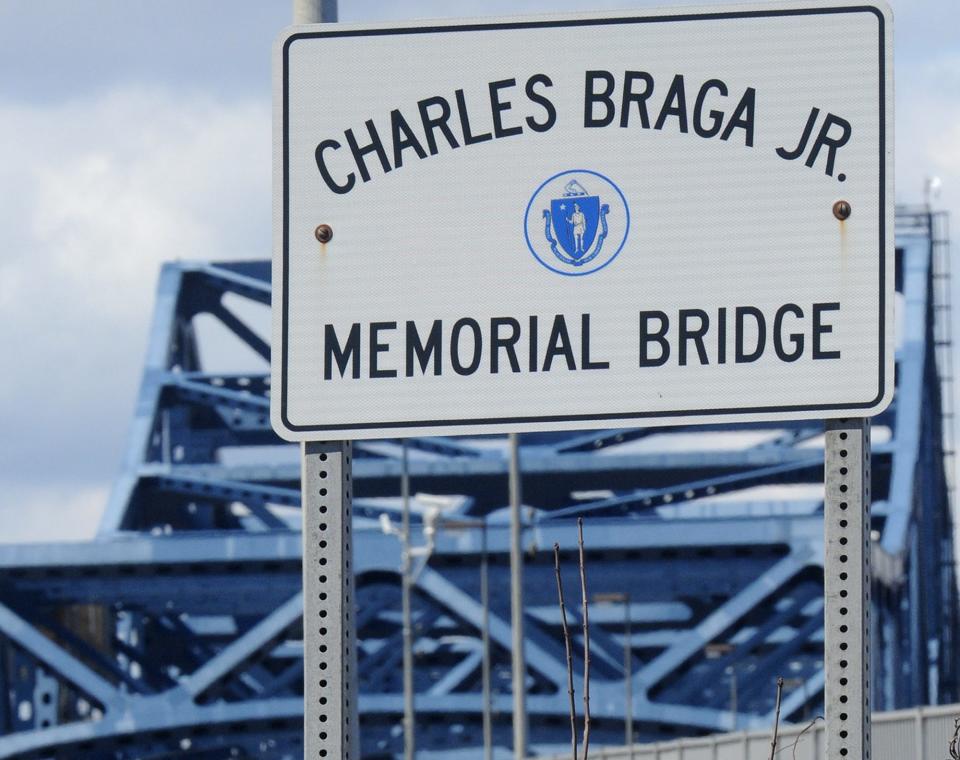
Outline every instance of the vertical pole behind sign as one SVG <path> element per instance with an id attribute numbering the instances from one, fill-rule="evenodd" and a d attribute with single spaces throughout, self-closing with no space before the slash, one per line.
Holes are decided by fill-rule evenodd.
<path id="1" fill-rule="evenodd" d="M 633 651 L 632 646 L 631 613 L 631 598 L 629 593 L 624 593 L 624 620 L 625 626 L 624 643 L 625 719 L 625 739 L 626 745 L 629 749 L 629 759 L 634 760 L 634 731 L 633 727 L 632 682 L 633 671 L 632 662 Z"/>
<path id="2" fill-rule="evenodd" d="M 411 527 L 409 462 L 407 442 L 405 438 L 402 442 L 401 465 L 401 488 L 402 510 L 401 541 L 402 545 L 401 560 L 402 649 L 403 691 L 403 709 L 404 760 L 415 760 L 415 714 L 413 664 L 412 582 Z"/>
<path id="3" fill-rule="evenodd" d="M 825 670 L 826 760 L 870 760 L 870 734 L 869 644 L 870 584 L 870 508 L 871 456 L 868 419 L 851 418 L 826 421 L 825 468 L 825 555 L 824 559 L 825 611 Z"/>
<path id="4" fill-rule="evenodd" d="M 357 697 L 357 663 L 355 632 L 351 526 L 352 468 L 352 444 L 346 441 L 304 443 L 302 449 L 303 574 L 304 596 L 304 760 L 336 759 L 341 760 L 359 760 Z M 293 22 L 300 24 L 337 21 L 337 0 L 293 0 Z"/>
<path id="5" fill-rule="evenodd" d="M 519 439 L 517 434 L 513 433 L 508 436 L 509 448 L 509 493 L 511 513 L 511 542 L 510 546 L 511 586 L 512 665 L 513 699 L 513 739 L 515 760 L 522 760 L 526 757 L 527 737 L 527 727 L 525 693 L 526 673 L 524 650 L 523 604 L 523 563 L 520 467 L 519 460 Z"/>
<path id="6" fill-rule="evenodd" d="M 333 22 L 337 21 L 338 0 L 293 0 L 293 17 L 294 23 L 301 24 L 327 22 Z"/>
<path id="7" fill-rule="evenodd" d="M 481 566 L 480 592 L 482 611 L 482 672 L 483 732 L 484 760 L 493 760 L 492 711 L 492 697 L 489 624 L 489 611 L 490 607 L 489 592 L 489 566 L 488 533 L 486 517 L 484 517 L 482 525 Z"/>

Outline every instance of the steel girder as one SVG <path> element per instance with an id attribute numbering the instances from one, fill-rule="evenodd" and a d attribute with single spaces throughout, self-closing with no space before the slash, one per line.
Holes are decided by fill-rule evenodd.
<path id="1" fill-rule="evenodd" d="M 168 265 L 162 271 L 142 382 L 122 474 L 116 482 L 96 541 L 0 549 L 0 758 L 300 758 L 302 715 L 302 655 L 298 451 L 277 441 L 269 427 L 266 316 L 271 292 L 267 262 Z M 527 680 L 532 745 L 542 751 L 563 747 L 566 728 L 565 665 L 549 552 L 555 540 L 564 548 L 569 587 L 575 587 L 575 517 L 585 516 L 591 591 L 629 594 L 631 633 L 627 641 L 623 602 L 591 609 L 594 742 L 620 743 L 623 735 L 623 647 L 630 646 L 635 732 L 642 741 L 768 724 L 777 675 L 789 678 L 783 710 L 792 721 L 819 713 L 822 696 L 822 424 L 800 423 L 524 435 L 520 445 L 525 503 Z M 885 709 L 957 699 L 956 590 L 941 411 L 944 299 L 936 284 L 944 275 L 930 215 L 903 211 L 898 218 L 897 299 L 900 316 L 896 400 L 874 425 L 874 708 Z M 475 755 L 481 739 L 479 563 L 482 543 L 478 531 L 441 529 L 415 590 L 417 725 L 420 748 Z M 364 757 L 395 757 L 401 748 L 399 545 L 378 526 L 380 514 L 397 519 L 401 446 L 388 440 L 356 443 L 354 462 L 362 739 Z M 508 598 L 508 528 L 505 514 L 507 447 L 500 437 L 414 439 L 409 454 L 416 521 L 443 494 L 455 517 L 486 518 L 490 559 L 495 742 L 509 747 L 511 718 Z M 248 370 L 226 372 L 216 363 L 235 363 L 248 357 Z"/>

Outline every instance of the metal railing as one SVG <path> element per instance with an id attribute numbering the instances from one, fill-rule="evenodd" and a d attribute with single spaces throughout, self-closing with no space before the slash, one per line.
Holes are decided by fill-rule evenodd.
<path id="1" fill-rule="evenodd" d="M 954 734 L 956 720 L 960 715 L 960 705 L 946 705 L 874 714 L 872 720 L 872 760 L 947 760 L 949 743 Z M 770 731 L 753 731 L 721 734 L 625 747 L 591 747 L 590 757 L 594 760 L 769 760 L 771 740 Z M 781 726 L 776 753 L 777 760 L 821 760 L 825 757 L 824 744 L 825 739 L 824 722 L 818 719 L 814 725 Z M 569 760 L 569 752 L 553 756 L 550 760 Z"/>

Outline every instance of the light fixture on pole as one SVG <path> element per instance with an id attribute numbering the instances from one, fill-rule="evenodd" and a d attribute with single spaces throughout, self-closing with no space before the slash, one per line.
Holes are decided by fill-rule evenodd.
<path id="1" fill-rule="evenodd" d="M 936 176 L 927 176 L 924 181 L 924 193 L 925 205 L 929 211 L 934 200 L 938 199 L 942 188 L 942 180 Z"/>
<path id="2" fill-rule="evenodd" d="M 401 526 L 398 530 L 387 513 L 381 513 L 379 519 L 383 534 L 397 536 L 401 543 L 401 569 L 403 704 L 404 760 L 414 760 L 416 749 L 414 670 L 413 653 L 412 589 L 434 550 L 438 520 L 444 512 L 458 507 L 463 502 L 462 498 L 418 493 L 416 497 L 422 516 L 424 544 L 419 546 L 411 546 L 411 504 L 408 447 L 405 439 L 401 445 L 401 491 L 402 513 Z M 420 560 L 417 566 L 413 566 L 414 557 Z"/>

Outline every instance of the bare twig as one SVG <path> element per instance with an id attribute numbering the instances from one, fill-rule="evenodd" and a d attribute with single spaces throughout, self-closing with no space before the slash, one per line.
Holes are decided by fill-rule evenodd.
<path id="1" fill-rule="evenodd" d="M 585 568 L 585 557 L 583 535 L 583 519 L 581 516 L 578 520 L 579 568 L 582 594 L 584 649 L 584 697 L 583 760 L 588 760 L 590 732 L 591 727 L 590 704 L 590 647 L 588 601 Z"/>
<path id="2" fill-rule="evenodd" d="M 779 721 L 781 705 L 781 700 L 784 682 L 783 677 L 778 677 L 777 682 L 777 691 L 775 716 L 769 760 L 775 760 L 778 737 Z"/>
<path id="3" fill-rule="evenodd" d="M 960 760 L 960 718 L 955 719 L 954 733 L 949 745 L 949 752 L 951 760 Z"/>
<path id="4" fill-rule="evenodd" d="M 823 720 L 822 716 L 815 716 L 802 730 L 798 735 L 792 746 L 792 754 L 793 760 L 796 760 L 796 750 L 802 736 L 811 728 L 815 725 L 818 720 Z"/>
<path id="5" fill-rule="evenodd" d="M 563 633 L 566 651 L 568 683 L 568 690 L 570 705 L 571 737 L 572 747 L 572 760 L 577 760 L 577 735 L 575 699 L 573 677 L 573 660 L 572 649 L 567 620 L 562 584 L 560 564 L 560 549 L 559 544 L 555 542 L 554 547 L 555 570 Z"/>

